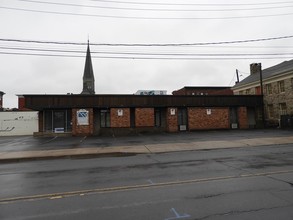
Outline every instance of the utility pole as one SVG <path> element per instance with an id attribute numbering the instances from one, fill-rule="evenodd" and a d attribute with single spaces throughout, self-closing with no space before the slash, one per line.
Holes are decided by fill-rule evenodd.
<path id="1" fill-rule="evenodd" d="M 265 115 L 264 100 L 263 85 L 262 72 L 262 68 L 261 63 L 258 64 L 259 66 L 260 82 L 260 87 L 262 98 L 262 119 L 264 129 L 266 127 L 265 122 Z"/>
<path id="2" fill-rule="evenodd" d="M 239 83 L 239 76 L 238 69 L 236 69 L 236 73 L 237 79 L 236 83 Z"/>

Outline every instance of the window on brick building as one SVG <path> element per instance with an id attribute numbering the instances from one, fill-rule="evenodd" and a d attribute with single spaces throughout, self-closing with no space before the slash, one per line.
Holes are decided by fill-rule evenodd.
<path id="1" fill-rule="evenodd" d="M 256 88 L 255 86 L 254 94 L 259 95 L 261 95 L 261 88 L 262 87 L 258 86 Z"/>
<path id="2" fill-rule="evenodd" d="M 274 118 L 274 113 L 273 104 L 268 104 L 267 106 L 267 110 L 268 118 Z"/>
<path id="3" fill-rule="evenodd" d="M 270 84 L 266 84 L 266 94 L 272 94 L 272 85 Z"/>
<path id="4" fill-rule="evenodd" d="M 100 115 L 100 119 L 101 127 L 104 128 L 110 127 L 110 110 L 106 109 L 108 110 L 101 110 Z"/>
<path id="5" fill-rule="evenodd" d="M 278 81 L 278 87 L 279 93 L 285 92 L 285 89 L 284 80 L 280 81 Z"/>
<path id="6" fill-rule="evenodd" d="M 287 115 L 287 107 L 286 103 L 279 103 L 279 112 L 280 116 L 283 115 Z"/>

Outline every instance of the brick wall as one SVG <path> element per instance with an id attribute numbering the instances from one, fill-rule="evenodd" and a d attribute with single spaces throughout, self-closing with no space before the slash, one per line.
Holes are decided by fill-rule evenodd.
<path id="1" fill-rule="evenodd" d="M 77 111 L 80 109 L 72 109 L 72 135 L 74 136 L 85 135 L 89 136 L 93 135 L 94 128 L 93 121 L 93 109 L 91 108 L 86 108 L 85 110 L 89 111 L 89 125 L 78 125 L 77 122 Z"/>
<path id="2" fill-rule="evenodd" d="M 229 129 L 230 127 L 229 112 L 229 108 L 209 108 L 211 109 L 210 113 L 212 114 L 207 114 L 208 108 L 188 108 L 188 122 L 189 130 L 195 130 L 216 129 Z"/>
<path id="3" fill-rule="evenodd" d="M 26 111 L 31 109 L 25 108 L 25 98 L 24 97 L 19 95 L 18 98 L 18 110 L 22 111 Z"/>
<path id="4" fill-rule="evenodd" d="M 178 132 L 178 115 L 177 115 L 178 113 L 177 108 L 168 108 L 167 111 L 167 123 L 166 121 L 167 126 L 165 127 L 167 127 L 167 131 L 170 132 Z M 175 114 L 173 115 L 171 114 L 171 110 L 174 110 L 175 112 Z"/>
<path id="5" fill-rule="evenodd" d="M 239 107 L 238 110 L 237 115 L 238 113 L 238 117 L 239 127 L 241 129 L 248 129 L 249 127 L 248 121 L 247 108 L 245 107 Z"/>
<path id="6" fill-rule="evenodd" d="M 130 127 L 130 109 L 128 108 L 111 108 L 110 112 L 111 116 L 110 115 L 111 121 L 111 127 L 113 128 L 117 128 L 117 127 L 121 128 Z"/>
<path id="7" fill-rule="evenodd" d="M 154 108 L 136 108 L 135 111 L 135 126 L 138 127 L 153 127 L 154 125 Z"/>

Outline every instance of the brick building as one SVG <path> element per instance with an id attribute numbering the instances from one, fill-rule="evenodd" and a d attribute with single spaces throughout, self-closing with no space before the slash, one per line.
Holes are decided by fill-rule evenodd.
<path id="1" fill-rule="evenodd" d="M 82 135 L 125 134 L 141 132 L 167 132 L 190 131 L 212 129 L 229 129 L 233 128 L 246 129 L 250 127 L 254 127 L 259 122 L 250 119 L 248 112 L 252 112 L 256 118 L 262 103 L 262 96 L 255 95 L 231 96 L 192 96 L 158 95 L 148 96 L 142 95 L 23 95 L 25 99 L 25 107 L 39 111 L 39 132 L 44 133 L 50 133 L 67 132 L 73 135 Z"/>
<path id="2" fill-rule="evenodd" d="M 196 86 L 198 87 L 190 86 L 186 86 L 178 90 L 172 92 L 173 95 L 233 95 L 233 90 L 232 92 L 231 87 L 215 87 L 217 86 L 212 87 L 208 87 L 202 86 L 204 87 Z"/>
<path id="3" fill-rule="evenodd" d="M 262 96 L 256 95 L 244 95 L 240 97 L 232 94 L 229 87 L 184 87 L 183 89 L 173 92 L 173 95 L 111 95 L 95 94 L 94 89 L 94 78 L 92 64 L 88 45 L 83 81 L 83 90 L 81 94 L 54 95 L 19 95 L 19 102 L 22 108 L 26 108 L 39 111 L 39 134 L 63 133 L 67 133 L 75 136 L 80 135 L 102 135 L 106 134 L 111 135 L 125 134 L 141 132 L 167 132 L 190 131 L 212 129 L 229 129 L 233 128 L 246 129 L 257 125 L 258 113 L 262 105 Z"/>
<path id="4" fill-rule="evenodd" d="M 277 125 L 279 124 L 279 121 L 282 115 L 293 115 L 293 60 L 289 60 L 291 61 L 286 61 L 279 64 L 266 69 L 262 70 L 264 101 L 265 116 L 266 122 L 268 126 Z M 251 64 L 250 69 L 250 75 L 246 78 L 240 82 L 235 85 L 232 89 L 236 95 L 261 95 L 260 78 L 261 64 Z"/>

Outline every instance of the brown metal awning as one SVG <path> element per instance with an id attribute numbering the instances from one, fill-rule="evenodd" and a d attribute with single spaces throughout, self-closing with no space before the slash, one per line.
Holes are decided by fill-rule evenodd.
<path id="1" fill-rule="evenodd" d="M 235 107 L 239 106 L 256 107 L 262 106 L 262 96 L 258 95 L 233 95 L 229 96 L 225 95 L 221 96 L 187 96 L 165 95 L 155 95 L 151 96 L 139 95 L 71 95 L 23 95 L 25 98 L 25 107 L 33 110 L 54 109 L 83 108 L 102 108 L 125 107 Z"/>

